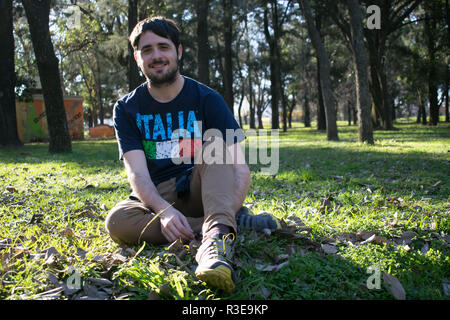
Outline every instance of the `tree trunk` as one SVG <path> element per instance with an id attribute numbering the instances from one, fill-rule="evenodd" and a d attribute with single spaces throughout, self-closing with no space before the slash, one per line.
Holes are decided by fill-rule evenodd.
<path id="1" fill-rule="evenodd" d="M 305 89 L 304 100 L 304 112 L 303 119 L 305 127 L 311 127 L 310 116 L 310 109 L 308 97 L 306 90 Z"/>
<path id="2" fill-rule="evenodd" d="M 287 114 L 288 116 L 287 100 L 286 95 L 285 95 L 283 86 L 281 86 L 282 90 L 280 92 L 282 100 L 282 112 L 283 128 L 283 132 L 286 132 L 287 130 Z"/>
<path id="3" fill-rule="evenodd" d="M 288 114 L 288 127 L 291 128 L 292 128 L 292 115 L 296 105 L 296 97 L 294 94 L 293 97 L 290 107 L 289 105 Z"/>
<path id="4" fill-rule="evenodd" d="M 58 62 L 51 39 L 49 28 L 50 0 L 43 0 L 39 2 L 31 0 L 22 0 L 28 22 L 37 63 L 40 79 L 42 86 L 49 133 L 49 152 L 55 153 L 62 152 L 71 152 L 71 142 L 69 134 L 64 104 L 63 95 L 60 83 L 60 76 Z"/>
<path id="5" fill-rule="evenodd" d="M 15 76 L 14 53 L 13 21 L 12 4 L 12 0 L 0 0 L 0 8 L 3 13 L 3 17 L 0 21 L 0 43 L 2 47 L 0 51 L 0 137 L 0 145 L 14 145 L 18 146 L 22 144 L 18 138 L 15 103 L 15 94 L 14 90 L 16 77 Z"/>
<path id="6" fill-rule="evenodd" d="M 444 94 L 445 98 L 445 121 L 448 122 L 450 121 L 449 106 L 449 86 L 450 74 L 448 65 L 448 61 L 446 64 L 446 78 L 444 90 L 445 90 Z"/>
<path id="7" fill-rule="evenodd" d="M 314 20 L 309 0 L 299 0 L 308 28 L 309 34 L 317 55 L 320 59 L 320 75 L 326 114 L 327 134 L 327 140 L 338 140 L 338 135 L 336 119 L 336 109 L 331 85 L 330 70 L 330 62 L 320 35 L 314 24 Z"/>
<path id="8" fill-rule="evenodd" d="M 269 45 L 270 65 L 270 74 L 271 84 L 270 88 L 271 96 L 272 122 L 272 129 L 279 129 L 279 97 L 280 92 L 279 87 L 280 83 L 278 65 L 279 60 L 277 57 L 277 51 L 276 47 L 277 41 L 276 37 L 270 35 L 269 28 L 268 13 L 267 2 L 266 0 L 264 10 L 264 31 L 266 39 Z M 272 12 L 276 6 L 276 1 L 271 1 L 272 5 Z M 276 22 L 272 21 L 272 25 Z M 273 12 L 272 15 L 276 15 Z"/>
<path id="9" fill-rule="evenodd" d="M 133 91 L 137 87 L 143 82 L 139 72 L 139 68 L 134 58 L 134 49 L 128 41 L 129 62 L 128 60 L 128 79 L 129 91 Z M 132 34 L 131 33 L 138 21 L 138 6 L 139 0 L 128 0 L 128 34 Z"/>
<path id="10" fill-rule="evenodd" d="M 263 110 L 263 103 L 261 99 L 257 105 L 257 113 L 258 125 L 258 129 L 264 129 L 262 118 Z"/>
<path id="11" fill-rule="evenodd" d="M 425 21 L 425 33 L 427 40 L 428 72 L 428 93 L 430 120 L 430 125 L 436 125 L 439 121 L 439 115 L 438 94 L 437 90 L 438 85 L 437 81 L 436 56 L 437 47 L 436 49 L 436 40 L 435 36 L 437 32 L 436 21 L 434 17 L 433 11 L 433 4 L 429 1 L 430 5 L 425 5 L 425 10 L 427 19 Z"/>
<path id="12" fill-rule="evenodd" d="M 419 101 L 419 107 L 417 121 L 418 123 L 422 122 L 423 125 L 426 125 L 427 121 L 427 118 L 425 106 L 425 100 L 422 89 L 419 88 L 417 89 Z"/>
<path id="13" fill-rule="evenodd" d="M 233 77 L 232 54 L 232 22 L 233 6 L 231 0 L 222 0 L 224 12 L 224 55 L 225 53 L 224 62 L 224 86 L 225 92 L 224 97 L 230 109 L 233 114 L 234 105 L 233 82 Z"/>
<path id="14" fill-rule="evenodd" d="M 347 108 L 348 126 L 351 126 L 352 112 L 351 108 L 351 104 L 350 101 L 347 101 Z"/>
<path id="15" fill-rule="evenodd" d="M 94 72 L 94 77 L 96 84 L 95 83 L 96 91 L 96 95 L 100 120 L 100 124 L 103 125 L 104 123 L 104 107 L 102 99 L 102 95 L 101 78 L 100 69 L 99 56 L 100 55 L 96 54 L 96 70 Z"/>
<path id="16" fill-rule="evenodd" d="M 209 0 L 199 0 L 196 2 L 197 24 L 197 48 L 198 80 L 204 84 L 209 86 L 210 82 L 209 75 L 209 54 L 208 31 L 208 25 L 207 20 L 209 8 Z"/>
<path id="17" fill-rule="evenodd" d="M 242 108 L 243 102 L 245 95 L 245 88 L 246 87 L 242 86 L 242 92 L 240 100 L 238 107 L 238 113 L 239 125 L 242 129 L 243 126 L 242 117 Z M 248 121 L 244 120 L 245 124 L 247 124 L 247 122 Z"/>
<path id="18" fill-rule="evenodd" d="M 445 121 L 448 122 L 450 121 L 449 104 L 449 95 L 450 83 L 449 85 L 450 77 L 449 60 L 447 55 L 446 64 L 446 71 L 445 92 L 444 91 L 445 98 Z M 446 0 L 446 13 L 447 35 L 447 46 L 450 46 L 450 11 L 449 0 Z"/>
<path id="19" fill-rule="evenodd" d="M 363 37 L 362 20 L 363 19 L 360 5 L 358 0 L 347 0 L 347 4 L 349 9 L 352 34 L 352 47 L 355 67 L 357 104 L 358 116 L 359 141 L 374 144 L 372 122 L 370 110 L 371 106 L 368 73 L 367 75 L 368 68 L 367 59 Z"/>
<path id="20" fill-rule="evenodd" d="M 320 57 L 317 57 L 317 84 L 318 94 L 317 92 L 318 97 L 317 112 L 317 130 L 321 131 L 325 131 L 326 129 L 326 121 L 325 108 L 323 100 L 322 87 L 321 83 L 320 68 Z"/>

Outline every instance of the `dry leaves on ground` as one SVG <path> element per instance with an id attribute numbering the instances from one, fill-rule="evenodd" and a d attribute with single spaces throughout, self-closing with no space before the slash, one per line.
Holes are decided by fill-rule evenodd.
<path id="1" fill-rule="evenodd" d="M 394 276 L 387 273 L 383 273 L 383 282 L 386 289 L 388 291 L 398 300 L 405 300 L 406 298 L 406 293 L 402 285 L 398 279 Z"/>

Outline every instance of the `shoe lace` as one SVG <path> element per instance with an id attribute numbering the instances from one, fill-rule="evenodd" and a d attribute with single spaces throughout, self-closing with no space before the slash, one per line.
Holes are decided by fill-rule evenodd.
<path id="1" fill-rule="evenodd" d="M 235 235 L 232 233 L 228 233 L 230 234 L 223 235 L 222 238 L 217 237 L 217 238 L 212 239 L 214 245 L 210 247 L 210 250 L 215 251 L 217 255 L 218 254 L 223 256 L 224 257 L 228 257 L 226 245 L 226 239 L 227 241 L 230 237 L 231 242 L 235 240 Z M 231 245 L 230 246 L 230 250 L 232 250 Z M 222 242 L 221 244 L 219 243 Z"/>
<path id="2" fill-rule="evenodd" d="M 223 251 L 226 252 L 226 246 L 225 248 L 226 242 L 226 241 L 231 235 L 231 241 L 234 241 L 235 240 L 235 236 L 234 233 L 230 233 L 226 235 L 222 238 Z"/>

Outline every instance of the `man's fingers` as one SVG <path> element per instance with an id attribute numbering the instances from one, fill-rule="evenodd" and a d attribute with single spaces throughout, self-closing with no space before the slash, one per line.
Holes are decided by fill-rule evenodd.
<path id="1" fill-rule="evenodd" d="M 190 230 L 190 227 L 188 228 L 185 227 L 183 219 L 185 217 L 183 216 L 181 217 L 180 217 L 174 221 L 174 227 L 177 229 L 178 233 L 179 236 L 186 239 L 190 239 L 193 238 L 193 234 Z M 187 221 L 186 222 L 187 224 Z"/>
<path id="2" fill-rule="evenodd" d="M 171 243 L 177 239 L 173 233 L 167 228 L 162 228 L 162 233 L 167 240 Z"/>

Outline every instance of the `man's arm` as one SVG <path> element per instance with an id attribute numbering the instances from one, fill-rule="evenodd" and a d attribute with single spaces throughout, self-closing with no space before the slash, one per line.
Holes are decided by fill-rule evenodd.
<path id="1" fill-rule="evenodd" d="M 228 147 L 228 150 L 231 156 L 233 162 L 235 178 L 234 201 L 234 208 L 236 213 L 240 209 L 247 195 L 250 185 L 251 181 L 250 172 L 248 165 L 246 164 L 245 157 L 242 151 L 240 144 L 236 143 Z"/>
<path id="2" fill-rule="evenodd" d="M 147 206 L 153 209 L 156 214 L 166 209 L 159 217 L 161 222 L 161 230 L 164 236 L 171 242 L 172 242 L 179 238 L 188 239 L 193 239 L 193 232 L 188 223 L 184 215 L 174 208 L 166 201 L 161 197 L 153 182 L 152 181 L 148 170 L 144 152 L 141 150 L 133 150 L 126 152 L 123 156 L 124 162 L 129 182 L 131 187 L 141 201 Z"/>

